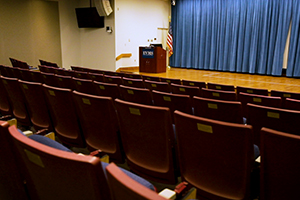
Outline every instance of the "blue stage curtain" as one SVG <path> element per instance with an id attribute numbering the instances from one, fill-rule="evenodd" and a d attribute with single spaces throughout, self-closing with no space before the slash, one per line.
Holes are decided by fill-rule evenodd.
<path id="1" fill-rule="evenodd" d="M 294 5 L 297 0 L 253 0 L 249 1 L 245 0 L 176 0 L 176 6 L 172 6 L 172 18 L 174 54 L 170 58 L 170 66 L 185 68 L 203 69 L 258 74 L 263 74 L 280 76 L 282 72 L 283 60 L 283 56 L 290 23 L 292 16 Z"/>
<path id="2" fill-rule="evenodd" d="M 293 16 L 291 24 L 291 34 L 289 52 L 288 63 L 286 75 L 289 77 L 300 77 L 300 29 L 300 1 L 298 0 L 293 0 L 293 4 L 292 15 Z"/>

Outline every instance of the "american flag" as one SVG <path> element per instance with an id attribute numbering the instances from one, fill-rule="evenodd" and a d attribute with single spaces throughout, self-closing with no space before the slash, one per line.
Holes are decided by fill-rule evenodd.
<path id="1" fill-rule="evenodd" d="M 173 53 L 173 36 L 171 23 L 170 22 L 169 29 L 167 37 L 167 45 L 169 49 L 169 58 Z"/>

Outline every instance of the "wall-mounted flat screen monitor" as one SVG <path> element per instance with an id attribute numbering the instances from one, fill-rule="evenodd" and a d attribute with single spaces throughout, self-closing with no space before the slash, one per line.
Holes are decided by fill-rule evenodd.
<path id="1" fill-rule="evenodd" d="M 104 26 L 104 16 L 100 16 L 97 11 L 96 7 L 89 7 L 85 8 L 75 8 L 77 20 L 78 26 L 80 28 L 103 28 Z"/>

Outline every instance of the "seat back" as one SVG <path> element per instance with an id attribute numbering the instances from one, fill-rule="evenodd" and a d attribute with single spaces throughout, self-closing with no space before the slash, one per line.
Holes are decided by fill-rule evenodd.
<path id="1" fill-rule="evenodd" d="M 1 76 L 1 79 L 5 89 L 6 89 L 6 92 L 8 95 L 12 109 L 13 116 L 17 119 L 18 123 L 25 126 L 30 126 L 31 124 L 30 117 L 27 109 L 26 102 L 25 98 L 19 86 L 18 79 L 14 78 L 9 78 Z"/>
<path id="2" fill-rule="evenodd" d="M 89 73 L 90 79 L 92 79 L 94 81 L 100 82 L 104 82 L 104 78 L 102 77 L 105 75 L 101 74 L 93 73 Z"/>
<path id="3" fill-rule="evenodd" d="M 228 85 L 213 83 L 209 83 L 208 81 L 207 86 L 207 88 L 210 89 L 216 90 L 231 91 L 235 91 L 235 89 L 234 85 Z"/>
<path id="4" fill-rule="evenodd" d="M 125 154 L 126 155 L 128 164 L 133 172 L 139 175 L 152 180 L 165 183 L 172 183 L 174 184 L 178 181 L 175 175 L 174 144 L 174 135 L 171 120 L 170 112 L 168 108 L 144 105 L 123 101 L 116 98 L 115 103 L 120 123 L 121 135 L 122 142 Z"/>
<path id="5" fill-rule="evenodd" d="M 9 58 L 11 62 L 13 67 L 21 68 L 25 69 L 29 69 L 29 66 L 26 62 L 11 58 Z"/>
<path id="6" fill-rule="evenodd" d="M 268 96 L 269 94 L 268 89 L 263 89 L 253 88 L 247 87 L 237 86 L 236 88 L 236 92 L 238 96 L 238 100 L 240 100 L 239 95 L 240 92 L 245 93 L 252 94 L 261 95 Z"/>
<path id="7" fill-rule="evenodd" d="M 242 104 L 243 110 L 243 116 L 246 117 L 248 112 L 247 109 L 247 103 L 262 105 L 270 107 L 275 107 L 279 108 L 282 106 L 282 102 L 281 97 L 277 97 L 260 95 L 245 93 L 241 92 L 240 94 L 239 92 L 239 97 Z"/>
<path id="8" fill-rule="evenodd" d="M 27 194 L 27 190 L 24 182 L 25 178 L 23 171 L 18 158 L 16 154 L 16 150 L 14 147 L 13 141 L 8 131 L 9 124 L 8 122 L 0 121 L 0 161 L 1 159 L 0 166 L 0 175 L 1 179 L 0 184 L 0 199 L 16 199 L 25 200 L 29 199 Z"/>
<path id="9" fill-rule="evenodd" d="M 184 85 L 191 86 L 196 87 L 194 86 L 201 88 L 199 89 L 203 88 L 206 88 L 206 82 L 196 81 L 186 80 L 182 80 L 182 84 Z"/>
<path id="10" fill-rule="evenodd" d="M 146 81 L 144 80 L 159 82 L 161 81 L 160 78 L 161 77 L 151 76 L 143 75 L 143 80 Z"/>
<path id="11" fill-rule="evenodd" d="M 8 94 L 5 89 L 3 81 L 1 79 L 2 76 L 0 76 L 0 98 L 1 96 L 0 101 L 0 113 L 3 115 L 12 115 L 13 113 L 13 112 L 10 100 Z"/>
<path id="12" fill-rule="evenodd" d="M 43 85 L 47 104 L 50 110 L 51 119 L 52 119 L 55 132 L 63 144 L 70 146 L 79 147 L 85 147 L 85 141 L 81 129 L 79 122 L 78 116 L 76 112 L 75 107 L 73 102 L 72 93 L 70 89 L 57 88 L 45 85 Z"/>
<path id="13" fill-rule="evenodd" d="M 131 79 L 142 79 L 142 75 L 138 74 L 128 73 L 124 73 L 123 77 L 125 77 Z"/>
<path id="14" fill-rule="evenodd" d="M 35 81 L 33 78 L 33 76 L 31 72 L 33 71 L 26 69 L 21 69 L 20 67 L 19 72 L 20 73 L 22 78 L 21 79 L 21 80 L 33 82 Z"/>
<path id="15" fill-rule="evenodd" d="M 19 85 L 23 93 L 26 100 L 27 106 L 31 121 L 34 126 L 36 130 L 44 129 L 48 129 L 49 131 L 53 131 L 53 127 L 46 101 L 43 90 L 42 83 L 29 82 L 25 81 L 19 80 Z"/>
<path id="16" fill-rule="evenodd" d="M 209 199 L 217 199 L 221 197 L 228 199 L 250 199 L 250 175 L 252 168 L 252 160 L 254 156 L 252 139 L 251 126 L 239 124 L 223 122 L 199 117 L 183 113 L 179 111 L 175 111 L 175 119 L 177 142 L 182 180 L 191 184 L 199 189 L 196 193 Z"/>
<path id="17" fill-rule="evenodd" d="M 289 98 L 296 99 L 300 100 L 300 93 L 291 92 L 279 91 L 275 90 L 271 90 L 271 96 L 276 96 L 284 98 L 282 99 Z"/>
<path id="18" fill-rule="evenodd" d="M 213 99 L 224 100 L 231 101 L 235 101 L 237 100 L 237 96 L 235 92 L 233 91 L 229 91 L 217 90 L 202 88 L 202 96 L 205 98 Z"/>
<path id="19" fill-rule="evenodd" d="M 154 105 L 157 106 L 168 107 L 170 110 L 172 118 L 172 122 L 174 123 L 174 119 L 173 114 L 175 110 L 178 110 L 187 113 L 192 114 L 192 105 L 190 96 L 188 95 L 175 94 L 167 93 L 157 91 L 153 90 L 152 93 Z"/>
<path id="20" fill-rule="evenodd" d="M 40 71 L 40 72 L 49 73 L 55 73 L 56 68 L 49 66 L 43 65 L 39 65 L 38 67 Z"/>
<path id="21" fill-rule="evenodd" d="M 169 92 L 167 93 L 171 92 L 170 84 L 166 82 L 158 82 L 154 81 L 144 80 L 145 87 L 152 91 L 153 90 L 164 92 Z"/>
<path id="22" fill-rule="evenodd" d="M 221 100 L 209 99 L 198 97 L 195 96 L 193 99 L 194 114 L 201 117 L 218 120 L 227 122 L 238 123 L 243 123 L 242 109 L 242 105 L 240 102 L 234 101 L 225 101 Z"/>
<path id="23" fill-rule="evenodd" d="M 113 163 L 112 163 L 106 167 L 108 183 L 114 200 L 147 200 L 151 199 L 160 200 L 166 200 L 165 198 L 160 196 L 156 193 L 148 188 L 137 182 L 123 172 Z"/>
<path id="24" fill-rule="evenodd" d="M 37 71 L 30 71 L 30 73 L 32 77 L 32 81 L 35 82 L 44 83 L 44 80 L 42 75 L 41 72 Z"/>
<path id="25" fill-rule="evenodd" d="M 182 84 L 181 81 L 181 79 L 177 79 L 171 78 L 160 77 L 161 82 L 166 82 L 170 84 L 172 83 L 180 85 Z"/>
<path id="26" fill-rule="evenodd" d="M 126 101 L 132 102 L 149 105 L 153 105 L 151 92 L 150 91 L 149 89 L 141 88 L 128 87 L 123 85 L 120 85 L 119 90 L 120 88 L 120 94 L 122 99 Z"/>
<path id="27" fill-rule="evenodd" d="M 116 76 L 104 75 L 104 82 L 114 84 L 121 85 L 123 84 L 122 77 L 120 76 Z"/>
<path id="28" fill-rule="evenodd" d="M 120 72 L 108 71 L 104 71 L 103 69 L 103 74 L 108 76 L 112 76 L 123 77 L 124 75 L 124 73 Z"/>
<path id="29" fill-rule="evenodd" d="M 76 66 L 71 66 L 71 69 L 75 71 L 78 71 L 85 72 L 85 68 L 84 67 Z"/>
<path id="30" fill-rule="evenodd" d="M 14 67 L 10 69 L 13 71 L 14 77 L 19 79 L 23 80 L 23 76 L 20 72 L 20 68 Z"/>
<path id="31" fill-rule="evenodd" d="M 97 91 L 96 87 L 93 82 L 92 80 L 82 79 L 74 78 L 73 76 L 72 80 L 73 80 L 74 87 L 75 85 L 75 90 L 83 93 L 94 95 L 99 95 Z"/>
<path id="32" fill-rule="evenodd" d="M 297 158 L 300 152 L 300 136 L 290 134 L 283 132 L 281 132 L 266 128 L 262 128 L 261 133 L 261 144 L 260 153 L 261 157 L 260 174 L 260 199 L 264 200 L 267 199 L 277 200 L 284 199 L 297 199 L 299 196 L 298 188 L 299 184 L 300 173 L 299 168 L 300 168 L 300 164 Z"/>
<path id="33" fill-rule="evenodd" d="M 66 72 L 67 70 L 63 68 L 54 68 L 54 70 L 55 74 L 60 75 L 66 76 Z"/>
<path id="34" fill-rule="evenodd" d="M 74 71 L 75 73 L 75 77 L 80 79 L 84 79 L 91 80 L 89 75 L 88 72 L 80 71 Z"/>
<path id="35" fill-rule="evenodd" d="M 112 161 L 116 161 L 120 163 L 124 161 L 122 154 L 121 141 L 120 142 L 119 128 L 116 111 L 113 105 L 113 99 L 110 97 L 103 97 L 86 94 L 75 91 L 73 91 L 73 97 L 76 107 L 85 140 L 88 147 L 92 151 L 100 149 L 103 152 L 107 153 Z"/>
<path id="36" fill-rule="evenodd" d="M 74 81 L 71 76 L 67 76 L 61 75 L 56 74 L 55 76 L 58 82 L 60 88 L 64 88 L 74 90 L 76 88 L 74 82 Z"/>
<path id="37" fill-rule="evenodd" d="M 56 64 L 58 63 L 55 63 L 43 60 L 39 59 L 39 61 L 41 65 L 50 66 L 54 68 L 58 68 L 60 67 Z"/>
<path id="38" fill-rule="evenodd" d="M 57 78 L 56 78 L 54 73 L 47 73 L 41 72 L 42 77 L 43 79 L 43 83 L 45 83 L 47 85 L 55 87 L 59 87 L 60 86 L 58 81 Z"/>
<path id="39" fill-rule="evenodd" d="M 280 131 L 286 132 L 297 135 L 300 135 L 300 128 L 299 124 L 300 118 L 300 111 L 289 110 L 277 108 L 258 105 L 252 104 L 247 104 L 248 106 L 248 114 L 247 123 L 253 126 L 254 138 L 254 143 L 258 145 L 260 145 L 260 131 L 262 127 L 264 127 Z"/>
<path id="40" fill-rule="evenodd" d="M 194 96 L 201 96 L 201 91 L 199 87 L 195 86 L 194 86 L 179 85 L 171 83 L 171 89 L 172 93 L 177 94 L 183 94 L 188 95 L 192 98 Z"/>
<path id="41" fill-rule="evenodd" d="M 300 111 L 300 100 L 296 99 L 288 98 L 286 98 L 284 102 L 283 108 L 285 109 L 296 110 Z"/>
<path id="42" fill-rule="evenodd" d="M 79 155 L 71 152 L 67 152 L 50 147 L 28 138 L 20 133 L 15 126 L 11 126 L 9 130 L 17 149 L 17 150 L 26 170 L 30 177 L 35 190 L 36 196 L 31 199 L 43 199 L 47 200 L 60 199 L 60 200 L 67 199 L 90 199 L 94 200 L 99 199 L 110 199 L 109 189 L 106 180 L 99 158 L 96 157 Z"/>
<path id="43" fill-rule="evenodd" d="M 113 84 L 101 82 L 94 81 L 94 85 L 95 85 L 97 90 L 101 97 L 102 96 L 111 97 L 113 99 L 120 98 L 120 94 L 119 87 L 117 84 Z"/>
<path id="44" fill-rule="evenodd" d="M 144 81 L 141 79 L 136 79 L 123 77 L 123 85 L 131 87 L 141 88 L 145 88 Z"/>

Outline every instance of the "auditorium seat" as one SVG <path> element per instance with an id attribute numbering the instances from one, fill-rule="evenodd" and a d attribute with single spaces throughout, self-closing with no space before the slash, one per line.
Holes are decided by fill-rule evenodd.
<path id="1" fill-rule="evenodd" d="M 177 140 L 179 159 L 182 181 L 186 181 L 197 188 L 197 194 L 203 198 L 212 199 L 250 199 L 250 174 L 252 169 L 254 154 L 252 138 L 252 130 L 251 126 L 247 125 L 223 122 L 195 116 L 183 113 L 179 111 L 175 111 L 175 121 Z"/>
<path id="2" fill-rule="evenodd" d="M 47 85 L 55 87 L 59 87 L 59 83 L 54 73 L 50 73 L 40 72 L 43 79 L 43 83 L 45 83 Z"/>
<path id="3" fill-rule="evenodd" d="M 33 78 L 32 71 L 27 69 L 19 69 L 19 71 L 21 75 L 21 80 L 32 82 L 36 82 L 35 81 Z"/>
<path id="4" fill-rule="evenodd" d="M 40 72 L 49 73 L 55 73 L 55 69 L 53 67 L 44 65 L 38 65 L 38 67 L 40 71 Z"/>
<path id="5" fill-rule="evenodd" d="M 183 78 L 182 83 L 184 85 L 191 86 L 195 86 L 201 88 L 199 89 L 203 88 L 206 88 L 206 83 L 204 82 L 199 81 L 185 80 Z"/>
<path id="6" fill-rule="evenodd" d="M 44 129 L 46 129 L 50 132 L 51 131 L 53 131 L 53 127 L 48 108 L 46 102 L 45 96 L 43 90 L 42 83 L 29 82 L 25 81 L 19 80 L 19 85 L 23 93 L 26 100 L 27 107 L 30 118 L 31 121 L 36 131 Z"/>
<path id="7" fill-rule="evenodd" d="M 157 106 L 167 107 L 170 109 L 172 120 L 173 125 L 174 123 L 174 119 L 173 114 L 175 110 L 178 110 L 187 113 L 191 114 L 193 113 L 192 108 L 192 104 L 190 96 L 188 95 L 175 94 L 167 93 L 162 92 L 153 90 L 152 93 L 154 105 Z"/>
<path id="8" fill-rule="evenodd" d="M 55 63 L 43 60 L 39 59 L 40 64 L 43 65 L 50 66 L 54 68 L 58 68 L 60 67 L 56 64 L 58 63 Z"/>
<path id="9" fill-rule="evenodd" d="M 64 88 L 73 90 L 75 89 L 75 85 L 73 80 L 71 76 L 68 76 L 55 74 L 55 76 L 59 84 L 60 89 L 61 88 Z"/>
<path id="10" fill-rule="evenodd" d="M 75 86 L 74 90 L 84 93 L 94 95 L 99 95 L 98 91 L 92 80 L 82 79 L 77 78 L 73 77 L 72 79 L 73 81 L 73 85 Z"/>
<path id="11" fill-rule="evenodd" d="M 222 100 L 210 99 L 198 97 L 195 96 L 193 99 L 194 115 L 202 117 L 227 122 L 238 123 L 243 124 L 242 106 L 241 102 L 233 101 L 226 101 Z"/>
<path id="12" fill-rule="evenodd" d="M 144 81 L 141 79 L 136 79 L 123 77 L 123 85 L 130 87 L 143 88 L 145 88 Z"/>
<path id="13" fill-rule="evenodd" d="M 161 82 L 166 82 L 170 84 L 172 83 L 180 85 L 182 84 L 180 79 L 169 78 L 161 77 L 160 78 Z"/>
<path id="14" fill-rule="evenodd" d="M 79 119 L 82 130 L 87 146 L 90 151 L 100 150 L 103 152 L 108 154 L 110 161 L 114 161 L 120 163 L 124 163 L 124 158 L 122 152 L 118 122 L 116 112 L 113 103 L 113 99 L 110 97 L 103 97 L 81 93 L 73 90 L 73 97 L 75 104 L 76 109 Z"/>
<path id="15" fill-rule="evenodd" d="M 1 65 L 0 66 L 0 71 L 2 76 L 7 77 L 14 78 L 14 75 L 11 70 L 9 70 L 7 69 L 12 67 Z"/>
<path id="16" fill-rule="evenodd" d="M 44 82 L 41 72 L 37 71 L 30 71 L 32 78 L 33 82 L 35 82 L 44 83 Z"/>
<path id="17" fill-rule="evenodd" d="M 239 97 L 242 104 L 243 114 L 243 116 L 247 118 L 247 112 L 248 114 L 247 107 L 247 103 L 266 106 L 270 107 L 274 107 L 281 108 L 282 106 L 282 101 L 281 97 L 268 96 L 245 93 L 241 92 L 240 94 L 239 92 Z"/>
<path id="18" fill-rule="evenodd" d="M 262 128 L 261 133 L 261 146 L 260 150 L 261 154 L 260 177 L 260 199 L 263 200 L 270 199 L 274 200 L 291 199 L 300 199 L 299 188 L 300 170 L 299 172 L 300 164 L 298 158 L 300 151 L 300 136 L 291 134 L 287 132 L 281 132 L 266 128 Z"/>
<path id="19" fill-rule="evenodd" d="M 152 95 L 149 89 L 141 88 L 130 87 L 122 85 L 121 84 L 119 88 L 120 92 L 121 98 L 122 99 L 126 101 L 132 102 L 149 105 L 153 105 L 152 96 Z"/>
<path id="20" fill-rule="evenodd" d="M 113 163 L 112 163 L 106 167 L 108 183 L 110 189 L 112 194 L 112 198 L 115 200 L 166 200 L 166 198 L 160 196 L 155 192 L 140 184 L 128 176 L 123 172 Z"/>
<path id="21" fill-rule="evenodd" d="M 76 73 L 73 74 L 75 74 L 75 78 L 84 79 L 91 80 L 89 75 L 88 72 L 80 71 L 78 71 L 72 70 Z"/>
<path id="22" fill-rule="evenodd" d="M 142 76 L 143 75 L 131 73 L 124 73 L 123 78 L 136 79 L 143 79 Z"/>
<path id="23" fill-rule="evenodd" d="M 79 71 L 84 72 L 86 71 L 84 67 L 76 66 L 71 66 L 71 69 L 75 71 Z"/>
<path id="24" fill-rule="evenodd" d="M 65 76 L 77 77 L 76 76 L 76 72 L 72 70 L 65 70 Z"/>
<path id="25" fill-rule="evenodd" d="M 254 139 L 254 143 L 260 146 L 260 131 L 262 127 L 264 127 L 293 134 L 298 135 L 300 135 L 300 128 L 299 124 L 300 120 L 300 111 L 297 111 L 277 108 L 258 105 L 252 104 L 247 104 L 248 106 L 248 113 L 247 124 L 249 124 L 253 126 Z"/>
<path id="26" fill-rule="evenodd" d="M 18 79 L 16 78 L 10 78 L 1 76 L 0 78 L 8 95 L 9 101 L 11 105 L 13 115 L 22 126 L 26 126 L 28 127 L 32 125 L 31 123 L 29 114 L 26 105 L 26 101 L 24 96 L 19 86 Z"/>
<path id="27" fill-rule="evenodd" d="M 8 122 L 0 121 L 0 161 L 1 159 L 0 166 L 0 199 L 7 200 L 11 199 L 12 200 L 29 200 L 27 189 L 25 183 L 25 177 L 23 172 L 21 163 L 16 154 L 16 150 L 14 147 L 13 141 L 8 131 L 9 124 Z"/>
<path id="28" fill-rule="evenodd" d="M 13 111 L 9 97 L 7 92 L 4 86 L 4 84 L 2 80 L 1 81 L 2 77 L 1 79 L 2 76 L 0 76 L 0 98 L 1 96 L 0 101 L 0 112 L 2 116 L 9 115 L 13 116 Z"/>
<path id="29" fill-rule="evenodd" d="M 153 90 L 164 92 L 169 92 L 167 93 L 171 92 L 170 84 L 166 82 L 160 82 L 154 81 L 144 80 L 145 86 L 147 88 L 152 91 Z"/>
<path id="30" fill-rule="evenodd" d="M 286 98 L 284 102 L 283 108 L 285 109 L 296 110 L 300 111 L 300 100 L 296 99 L 288 98 Z"/>
<path id="31" fill-rule="evenodd" d="M 121 137 L 124 150 L 130 170 L 143 177 L 157 182 L 164 183 L 174 184 L 177 182 L 175 158 L 174 134 L 172 126 L 170 112 L 168 108 L 138 104 L 116 99 L 115 102 L 120 123 Z"/>
<path id="32" fill-rule="evenodd" d="M 15 78 L 23 80 L 23 76 L 20 71 L 20 68 L 15 67 L 11 68 L 11 69 L 13 73 Z"/>
<path id="33" fill-rule="evenodd" d="M 103 74 L 95 73 L 91 73 L 89 72 L 90 79 L 92 79 L 94 81 L 100 82 L 104 82 L 104 76 L 103 78 L 104 75 Z"/>
<path id="34" fill-rule="evenodd" d="M 284 98 L 282 99 L 289 98 L 296 99 L 300 100 L 300 93 L 292 92 L 283 91 L 271 90 L 271 96 L 278 96 Z"/>
<path id="35" fill-rule="evenodd" d="M 119 87 L 117 84 L 113 84 L 101 82 L 94 81 L 94 84 L 96 87 L 100 96 L 104 96 L 114 98 L 112 99 L 120 98 L 120 94 Z"/>
<path id="36" fill-rule="evenodd" d="M 56 135 L 61 141 L 65 145 L 69 147 L 76 147 L 85 148 L 86 146 L 79 122 L 78 116 L 75 109 L 74 103 L 72 97 L 72 91 L 69 89 L 58 88 L 46 85 L 43 85 L 47 104 L 49 108 L 51 117 Z"/>
<path id="37" fill-rule="evenodd" d="M 212 99 L 224 100 L 231 101 L 235 101 L 237 100 L 237 96 L 235 92 L 233 91 L 217 90 L 202 88 L 202 97 Z"/>
<path id="38" fill-rule="evenodd" d="M 108 75 L 104 75 L 104 82 L 112 84 L 122 85 L 123 84 L 122 77 L 120 76 L 114 76 Z"/>
<path id="39" fill-rule="evenodd" d="M 159 82 L 161 81 L 160 78 L 161 77 L 153 76 L 142 75 L 143 77 L 144 82 L 145 80 Z"/>
<path id="40" fill-rule="evenodd" d="M 260 95 L 268 96 L 269 94 L 268 89 L 264 89 L 254 88 L 247 87 L 237 86 L 236 88 L 236 92 L 238 96 L 238 100 L 240 100 L 239 95 L 239 93 L 246 93 Z"/>
<path id="41" fill-rule="evenodd" d="M 194 96 L 201 96 L 201 90 L 200 88 L 196 86 L 192 86 L 180 85 L 171 83 L 171 85 L 170 83 L 172 93 L 176 94 L 180 94 L 189 95 L 192 99 L 193 97 Z"/>
<path id="42" fill-rule="evenodd" d="M 66 76 L 66 72 L 67 70 L 63 68 L 54 68 L 54 70 L 55 74 L 59 75 Z"/>
<path id="43" fill-rule="evenodd" d="M 227 85 L 215 83 L 212 83 L 208 82 L 207 84 L 207 88 L 210 89 L 216 90 L 231 91 L 235 91 L 235 89 L 234 85 Z"/>
<path id="44" fill-rule="evenodd" d="M 124 75 L 124 73 L 111 71 L 105 70 L 107 71 L 103 70 L 103 74 L 107 76 L 114 76 L 123 77 Z"/>
<path id="45" fill-rule="evenodd" d="M 68 152 L 50 147 L 35 141 L 25 136 L 18 131 L 15 126 L 9 127 L 9 131 L 12 137 L 21 161 L 23 162 L 23 167 L 27 172 L 30 177 L 30 181 L 34 187 L 30 189 L 34 189 L 35 195 L 30 198 L 35 199 L 51 200 L 55 199 L 59 200 L 74 199 L 85 199 L 98 200 L 100 199 L 107 200 L 111 199 L 108 185 L 102 167 L 100 159 L 96 157 L 79 155 L 72 152 Z"/>

